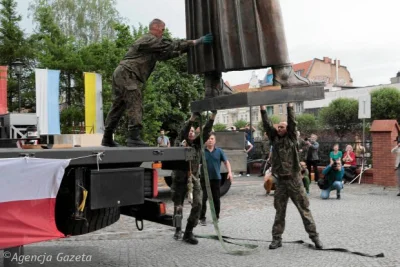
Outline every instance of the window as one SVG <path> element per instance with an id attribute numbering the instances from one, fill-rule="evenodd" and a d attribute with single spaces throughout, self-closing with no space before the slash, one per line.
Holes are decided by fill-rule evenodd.
<path id="1" fill-rule="evenodd" d="M 302 74 L 304 70 L 299 70 L 294 72 L 296 73 L 296 74 L 300 76 L 302 76 Z"/>
<path id="2" fill-rule="evenodd" d="M 297 102 L 299 103 L 295 103 L 295 112 L 298 113 L 302 113 L 304 108 L 303 107 L 303 102 Z"/>
<path id="3" fill-rule="evenodd" d="M 267 109 L 267 114 L 270 116 L 274 114 L 274 110 L 273 106 L 268 106 L 266 107 Z"/>
<path id="4" fill-rule="evenodd" d="M 283 114 L 283 105 L 279 105 L 279 114 Z"/>

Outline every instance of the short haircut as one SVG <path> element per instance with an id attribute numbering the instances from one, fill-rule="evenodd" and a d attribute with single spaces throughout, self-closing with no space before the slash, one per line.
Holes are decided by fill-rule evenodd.
<path id="1" fill-rule="evenodd" d="M 151 29 L 156 25 L 165 25 L 165 23 L 161 20 L 157 18 L 153 19 L 149 24 L 149 29 Z"/>

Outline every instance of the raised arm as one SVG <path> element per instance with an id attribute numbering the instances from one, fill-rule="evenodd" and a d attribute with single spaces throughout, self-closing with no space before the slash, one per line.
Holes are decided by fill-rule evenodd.
<path id="1" fill-rule="evenodd" d="M 273 126 L 272 122 L 268 117 L 265 106 L 260 106 L 261 117 L 262 119 L 264 131 L 266 132 L 270 140 L 271 140 L 277 135 L 277 131 Z"/>
<path id="2" fill-rule="evenodd" d="M 212 130 L 212 129 L 217 112 L 215 111 L 213 111 L 213 112 L 210 116 L 203 129 L 203 141 L 204 143 L 209 139 L 210 133 Z M 199 145 L 200 145 L 200 136 L 197 136 L 193 142 L 194 144 Z"/>
<path id="3" fill-rule="evenodd" d="M 287 106 L 287 124 L 288 122 L 287 128 L 287 132 L 290 138 L 297 139 L 297 133 L 296 135 L 297 127 L 297 123 L 295 120 L 295 115 L 293 107 L 293 103 L 289 103 Z"/>

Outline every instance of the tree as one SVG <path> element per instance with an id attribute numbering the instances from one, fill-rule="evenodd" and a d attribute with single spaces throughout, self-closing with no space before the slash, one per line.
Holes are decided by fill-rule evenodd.
<path id="1" fill-rule="evenodd" d="M 314 115 L 305 113 L 307 114 L 301 114 L 296 116 L 297 126 L 298 130 L 303 134 L 310 134 L 316 131 L 318 127 L 317 126 L 317 121 Z"/>
<path id="2" fill-rule="evenodd" d="M 227 127 L 225 124 L 221 123 L 217 123 L 213 125 L 214 132 L 215 131 L 225 131 Z"/>
<path id="3" fill-rule="evenodd" d="M 19 23 L 22 19 L 21 15 L 18 15 L 16 11 L 17 7 L 17 4 L 15 0 L 1 0 L 0 3 L 1 8 L 0 13 L 0 65 L 8 66 L 8 86 L 7 90 L 8 96 L 8 105 L 10 112 L 16 109 L 18 105 L 17 100 L 18 91 L 17 80 L 15 79 L 14 72 L 12 68 L 12 64 L 17 58 L 24 63 L 21 80 L 21 92 L 22 106 L 26 102 L 31 102 L 32 94 L 32 90 L 29 90 L 31 81 L 28 77 L 29 77 L 32 71 L 32 67 L 31 62 L 33 58 L 30 47 L 25 38 L 24 33 L 19 27 Z"/>
<path id="4" fill-rule="evenodd" d="M 235 122 L 234 125 L 236 128 L 238 130 L 244 127 L 249 123 L 244 120 L 239 120 Z"/>
<path id="5" fill-rule="evenodd" d="M 103 39 L 114 39 L 116 35 L 115 24 L 121 23 L 122 19 L 119 14 L 116 8 L 116 0 L 34 0 L 30 6 L 31 11 L 35 14 L 38 8 L 45 6 L 50 7 L 54 15 L 55 20 L 62 31 L 66 36 L 70 37 L 74 36 L 77 41 L 86 45 L 92 43 L 100 42 Z"/>
<path id="6" fill-rule="evenodd" d="M 400 122 L 400 91 L 393 87 L 384 87 L 377 90 L 371 91 L 371 116 L 372 120 L 395 119 Z"/>
<path id="7" fill-rule="evenodd" d="M 358 101 L 354 99 L 344 98 L 338 98 L 330 103 L 328 107 L 324 107 L 319 113 L 320 118 L 323 123 L 328 126 L 332 128 L 340 139 L 341 139 L 349 132 L 353 131 L 361 126 L 360 120 L 358 118 Z"/>
<path id="8" fill-rule="evenodd" d="M 272 122 L 274 124 L 278 124 L 281 120 L 279 116 L 275 115 L 269 115 L 268 117 Z M 264 132 L 264 128 L 263 123 L 264 122 L 260 121 L 257 126 L 257 129 L 262 133 Z"/>

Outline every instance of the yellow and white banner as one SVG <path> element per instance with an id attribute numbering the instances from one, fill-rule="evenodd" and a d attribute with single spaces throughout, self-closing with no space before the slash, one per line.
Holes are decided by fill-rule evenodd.
<path id="1" fill-rule="evenodd" d="M 102 75 L 95 73 L 91 73 L 85 72 L 84 75 L 85 97 L 85 125 L 87 134 L 104 133 L 103 107 L 102 94 Z"/>

